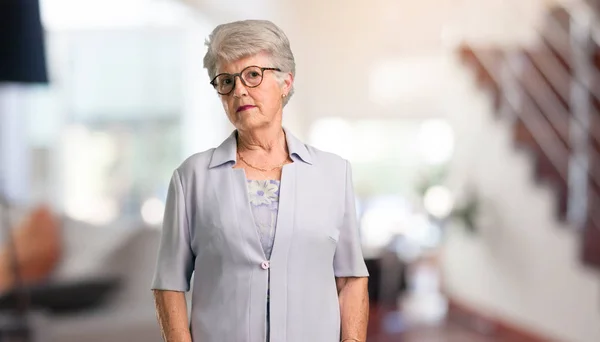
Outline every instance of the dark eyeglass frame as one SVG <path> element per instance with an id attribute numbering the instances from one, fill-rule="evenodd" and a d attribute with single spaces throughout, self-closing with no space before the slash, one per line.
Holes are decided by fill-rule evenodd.
<path id="1" fill-rule="evenodd" d="M 232 93 L 236 85 L 235 78 L 238 77 L 245 87 L 250 88 L 254 88 L 259 86 L 262 82 L 264 78 L 264 71 L 269 70 L 281 72 L 281 69 L 272 67 L 262 67 L 251 65 L 253 66 L 248 66 L 244 68 L 241 72 L 232 74 L 226 73 L 222 73 L 215 76 L 210 82 L 210 83 L 220 95 L 228 95 Z M 249 68 L 257 68 L 261 70 L 261 81 L 257 85 L 251 86 L 247 85 L 245 81 L 241 75 Z M 223 75 L 230 75 L 233 79 L 233 85 L 230 91 L 226 93 L 221 93 L 217 88 L 216 81 L 218 77 Z"/>

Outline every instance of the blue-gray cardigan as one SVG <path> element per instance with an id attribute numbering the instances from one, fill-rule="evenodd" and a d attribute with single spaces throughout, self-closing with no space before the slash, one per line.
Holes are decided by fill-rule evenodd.
<path id="1" fill-rule="evenodd" d="M 279 210 L 274 246 L 270 260 L 266 260 L 253 219 L 247 192 L 245 170 L 232 168 L 236 159 L 236 130 L 220 146 L 191 156 L 173 174 L 169 188 L 156 270 L 152 289 L 189 291 L 192 271 L 194 275 L 191 314 L 191 330 L 194 342 L 264 342 L 266 338 L 266 313 L 267 289 L 270 284 L 270 328 L 271 342 L 337 342 L 340 336 L 340 312 L 335 277 L 368 276 L 361 249 L 356 213 L 351 168 L 348 162 L 335 154 L 324 152 L 304 144 L 284 128 L 290 156 L 294 162 L 286 165 L 282 169 Z"/>

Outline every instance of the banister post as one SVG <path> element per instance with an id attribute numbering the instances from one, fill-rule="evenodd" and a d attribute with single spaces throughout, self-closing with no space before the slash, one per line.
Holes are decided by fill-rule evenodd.
<path id="1" fill-rule="evenodd" d="M 579 229 L 583 229 L 588 218 L 590 177 L 588 175 L 590 164 L 589 156 L 590 132 L 591 97 L 590 90 L 592 85 L 591 42 L 592 17 L 581 11 L 574 10 L 571 14 L 571 24 L 570 39 L 573 73 L 571 80 L 570 104 L 571 112 L 569 127 L 571 154 L 569 158 L 568 181 L 569 196 L 567 214 L 567 218 Z"/>

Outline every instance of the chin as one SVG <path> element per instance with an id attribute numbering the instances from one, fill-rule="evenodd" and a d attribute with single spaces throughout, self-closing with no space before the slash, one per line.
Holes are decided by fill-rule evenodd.
<path id="1" fill-rule="evenodd" d="M 250 130 L 268 126 L 268 122 L 259 121 L 253 120 L 240 120 L 236 126 L 240 129 L 245 130 Z"/>
<path id="2" fill-rule="evenodd" d="M 236 123 L 236 127 L 238 127 L 242 129 L 246 129 L 253 128 L 257 126 L 259 124 L 250 118 L 238 117 L 238 119 Z"/>

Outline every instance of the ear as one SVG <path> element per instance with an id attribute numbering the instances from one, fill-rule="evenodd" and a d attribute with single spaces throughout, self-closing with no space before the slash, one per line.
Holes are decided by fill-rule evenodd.
<path id="1" fill-rule="evenodd" d="M 291 72 L 287 74 L 284 80 L 282 89 L 282 93 L 286 95 L 289 94 L 290 91 L 292 87 L 294 81 L 294 77 L 292 73 Z"/>

